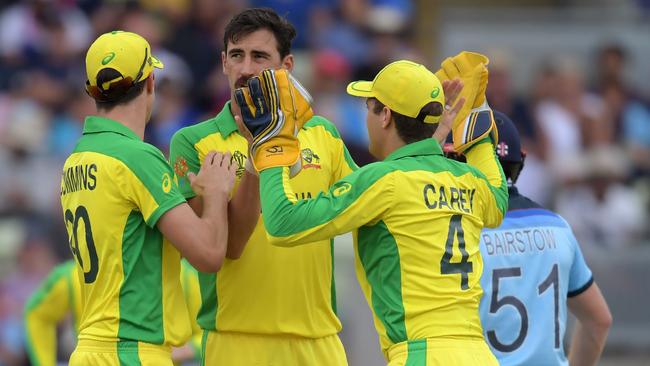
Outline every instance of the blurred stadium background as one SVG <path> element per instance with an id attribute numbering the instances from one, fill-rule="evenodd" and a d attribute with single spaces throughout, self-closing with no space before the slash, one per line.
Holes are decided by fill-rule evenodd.
<path id="1" fill-rule="evenodd" d="M 93 104 L 84 92 L 84 52 L 97 34 L 116 29 L 135 31 L 147 38 L 167 67 L 157 74 L 157 105 L 145 138 L 166 153 L 171 135 L 179 128 L 213 115 L 230 96 L 220 63 L 223 29 L 230 16 L 247 6 L 269 6 L 290 19 L 299 31 L 294 44 L 297 76 L 308 86 L 316 101 L 315 111 L 336 123 L 357 162 L 363 164 L 372 160 L 366 151 L 365 110 L 363 103 L 346 95 L 344 86 L 352 79 L 371 79 L 384 64 L 402 58 L 417 60 L 435 70 L 443 58 L 462 50 L 477 50 L 491 56 L 488 98 L 493 107 L 510 115 L 518 126 L 529 156 L 518 186 L 522 192 L 560 213 L 571 223 L 615 317 L 601 365 L 650 365 L 650 265 L 650 106 L 650 0 L 437 0 L 266 0 L 142 0 L 138 1 L 56 0 L 0 1 L 0 366 L 26 365 L 21 314 L 25 300 L 54 265 L 70 256 L 58 197 L 60 168 L 80 133 L 84 116 L 93 112 Z M 338 309 L 345 328 L 342 334 L 351 366 L 383 364 L 368 310 L 355 278 L 350 236 L 337 237 L 336 262 Z M 62 328 L 61 357 L 74 347 L 71 332 Z"/>

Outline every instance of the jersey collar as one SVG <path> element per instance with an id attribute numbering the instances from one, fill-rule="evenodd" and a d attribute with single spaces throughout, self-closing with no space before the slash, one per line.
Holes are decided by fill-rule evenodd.
<path id="1" fill-rule="evenodd" d="M 237 126 L 230 108 L 231 102 L 229 101 L 225 103 L 223 108 L 215 118 L 215 122 L 218 130 L 223 138 L 228 137 L 232 133 L 238 131 L 238 127 Z"/>
<path id="2" fill-rule="evenodd" d="M 433 155 L 442 155 L 442 150 L 438 142 L 432 138 L 427 138 L 427 139 L 419 141 L 409 144 L 403 146 L 394 151 L 385 158 L 384 161 L 391 161 L 410 156 Z"/>
<path id="3" fill-rule="evenodd" d="M 96 116 L 87 116 L 84 122 L 83 135 L 88 134 L 106 132 L 112 132 L 117 133 L 129 138 L 133 139 L 142 140 L 136 133 L 126 126 L 118 122 L 108 118 Z"/>

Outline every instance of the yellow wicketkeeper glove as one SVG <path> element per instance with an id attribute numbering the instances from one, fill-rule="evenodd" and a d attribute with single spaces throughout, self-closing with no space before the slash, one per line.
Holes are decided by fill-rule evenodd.
<path id="1" fill-rule="evenodd" d="M 488 79 L 488 71 L 487 66 L 489 59 L 484 55 L 478 53 L 463 51 L 457 55 L 446 59 L 442 62 L 441 67 L 435 74 L 441 81 L 459 78 L 463 83 L 463 88 L 459 96 L 465 98 L 465 103 L 454 119 L 452 126 L 453 145 L 456 152 L 461 153 L 490 134 L 495 145 L 498 140 L 497 131 L 495 127 L 494 117 L 485 97 Z"/>
<path id="2" fill-rule="evenodd" d="M 296 135 L 305 122 L 313 116 L 313 112 L 311 108 L 312 98 L 303 86 L 284 69 L 275 70 L 271 69 L 266 69 L 258 76 L 248 79 L 248 88 L 239 88 L 235 90 L 235 99 L 240 108 L 244 125 L 250 132 L 253 138 L 252 144 L 250 148 L 253 165 L 258 172 L 271 167 L 284 166 L 290 166 L 292 176 L 299 172 L 301 160 L 300 145 Z"/>

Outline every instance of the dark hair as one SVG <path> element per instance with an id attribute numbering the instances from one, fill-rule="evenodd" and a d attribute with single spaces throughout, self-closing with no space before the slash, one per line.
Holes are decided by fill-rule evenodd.
<path id="1" fill-rule="evenodd" d="M 96 108 L 102 110 L 109 111 L 119 105 L 123 105 L 128 103 L 140 96 L 144 89 L 144 87 L 147 77 L 145 79 L 135 84 L 131 84 L 128 80 L 124 83 L 116 82 L 112 83 L 109 89 L 105 91 L 101 89 L 96 89 L 100 93 L 101 99 L 91 93 L 89 93 L 95 100 Z M 117 70 L 110 68 L 105 68 L 100 71 L 97 76 L 97 85 L 99 86 L 106 82 L 119 78 L 121 75 Z"/>
<path id="2" fill-rule="evenodd" d="M 427 138 L 431 138 L 436 129 L 437 129 L 438 123 L 424 123 L 424 117 L 428 115 L 439 116 L 443 113 L 443 108 L 441 104 L 437 102 L 430 102 L 423 107 L 416 118 L 406 116 L 392 110 L 391 111 L 399 137 L 407 144 L 423 140 Z M 379 114 L 385 106 L 385 105 L 375 98 L 368 98 L 375 101 L 372 111 L 375 114 Z"/>
<path id="3" fill-rule="evenodd" d="M 293 25 L 270 8 L 251 8 L 243 11 L 233 17 L 225 28 L 224 39 L 224 51 L 227 51 L 227 46 L 229 41 L 234 43 L 243 37 L 261 29 L 267 29 L 273 33 L 277 42 L 278 49 L 281 59 L 290 54 L 291 43 L 296 35 L 296 31 Z"/>

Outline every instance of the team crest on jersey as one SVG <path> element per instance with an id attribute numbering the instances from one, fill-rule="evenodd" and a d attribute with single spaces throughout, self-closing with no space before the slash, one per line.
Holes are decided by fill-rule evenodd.
<path id="1" fill-rule="evenodd" d="M 241 152 L 237 150 L 233 153 L 231 160 L 231 164 L 234 163 L 238 164 L 237 165 L 236 174 L 237 178 L 238 176 L 240 179 L 244 172 L 245 168 L 245 163 L 248 157 Z"/>
<path id="2" fill-rule="evenodd" d="M 320 161 L 320 157 L 314 152 L 309 148 L 306 148 L 301 151 L 302 158 L 303 162 L 302 167 L 304 169 L 310 169 L 308 168 L 317 169 L 321 169 Z"/>
<path id="3" fill-rule="evenodd" d="M 181 178 L 184 177 L 189 169 L 187 162 L 182 156 L 178 156 L 175 162 L 174 163 L 174 171 L 176 175 L 176 176 Z"/>

